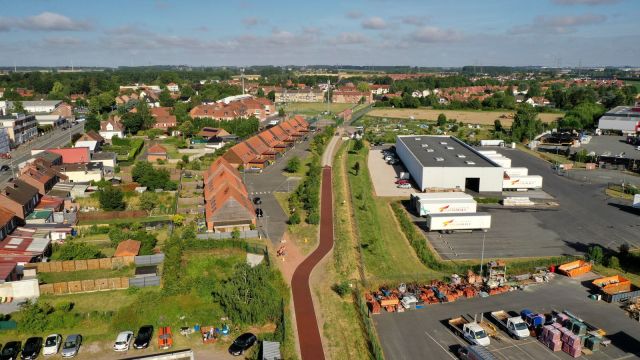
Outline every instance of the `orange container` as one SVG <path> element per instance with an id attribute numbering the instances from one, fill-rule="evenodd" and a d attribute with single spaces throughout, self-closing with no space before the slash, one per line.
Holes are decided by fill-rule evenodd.
<path id="1" fill-rule="evenodd" d="M 576 260 L 562 265 L 557 268 L 557 271 L 562 274 L 569 277 L 575 277 L 586 273 L 590 271 L 592 267 L 591 263 L 587 262 L 583 260 Z"/>
<path id="2" fill-rule="evenodd" d="M 591 283 L 595 286 L 599 288 L 606 293 L 611 294 L 615 294 L 620 293 L 627 292 L 631 291 L 631 282 L 627 279 L 618 274 L 614 276 L 606 277 L 596 279 Z"/>

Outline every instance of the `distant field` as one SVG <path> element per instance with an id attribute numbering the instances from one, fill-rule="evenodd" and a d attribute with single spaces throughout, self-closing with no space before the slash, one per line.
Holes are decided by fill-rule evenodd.
<path id="1" fill-rule="evenodd" d="M 376 117 L 401 118 L 409 118 L 412 116 L 417 120 L 436 120 L 439 114 L 444 113 L 448 119 L 455 119 L 467 123 L 485 125 L 493 125 L 496 119 L 500 120 L 503 126 L 511 126 L 513 119 L 508 117 L 500 118 L 504 115 L 514 114 L 514 111 L 482 111 L 460 110 L 439 110 L 423 108 L 413 109 L 403 109 L 382 108 L 373 110 L 366 115 Z M 561 114 L 542 113 L 538 115 L 542 121 L 548 123 L 552 122 L 560 118 Z"/>
<path id="2" fill-rule="evenodd" d="M 316 115 L 327 110 L 327 103 L 288 103 L 286 107 L 287 111 L 290 112 L 308 115 Z M 351 108 L 355 106 L 355 104 L 333 103 L 329 105 L 329 111 L 335 114 L 341 112 L 347 108 Z"/>
<path id="3" fill-rule="evenodd" d="M 630 85 L 635 86 L 638 91 L 640 92 L 640 81 L 625 81 L 626 86 L 627 85 Z"/>

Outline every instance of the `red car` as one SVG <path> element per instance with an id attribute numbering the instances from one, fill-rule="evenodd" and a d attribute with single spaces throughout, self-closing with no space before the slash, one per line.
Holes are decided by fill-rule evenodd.
<path id="1" fill-rule="evenodd" d="M 408 180 L 404 179 L 400 179 L 395 182 L 395 183 L 399 185 L 402 184 L 408 184 L 411 182 Z"/>

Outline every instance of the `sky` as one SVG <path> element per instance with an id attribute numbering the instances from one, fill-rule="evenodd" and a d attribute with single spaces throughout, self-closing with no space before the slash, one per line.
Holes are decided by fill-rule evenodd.
<path id="1" fill-rule="evenodd" d="M 640 0 L 324 0 L 320 1 L 258 0 L 209 1 L 191 0 L 83 1 L 67 0 L 0 0 L 0 66 L 125 66 L 165 64 L 203 66 L 293 65 L 396 65 L 453 67 L 466 65 L 549 66 L 640 66 Z"/>

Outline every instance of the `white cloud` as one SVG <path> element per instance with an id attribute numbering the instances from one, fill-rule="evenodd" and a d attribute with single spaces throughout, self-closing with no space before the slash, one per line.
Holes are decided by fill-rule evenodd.
<path id="1" fill-rule="evenodd" d="M 443 29 L 436 27 L 429 26 L 425 26 L 420 28 L 413 32 L 410 36 L 412 40 L 423 43 L 453 42 L 461 40 L 463 38 L 463 34 L 461 32 L 451 29 Z"/>
<path id="2" fill-rule="evenodd" d="M 363 44 L 368 42 L 368 38 L 363 35 L 363 34 L 355 32 L 343 32 L 332 38 L 328 40 L 328 43 L 334 45 L 350 45 Z"/>
<path id="3" fill-rule="evenodd" d="M 427 17 L 423 16 L 406 16 L 401 19 L 401 21 L 405 24 L 417 26 L 423 26 L 425 25 L 427 21 Z"/>
<path id="4" fill-rule="evenodd" d="M 346 13 L 346 17 L 352 19 L 358 19 L 362 17 L 362 12 L 358 11 L 350 11 Z"/>
<path id="5" fill-rule="evenodd" d="M 17 22 L 16 26 L 23 29 L 28 30 L 59 31 L 86 31 L 91 29 L 91 25 L 85 21 L 75 21 L 66 16 L 60 14 L 49 12 L 44 12 L 38 15 L 28 17 Z"/>
<path id="6" fill-rule="evenodd" d="M 583 14 L 585 15 L 551 17 L 541 16 L 536 17 L 531 24 L 522 25 L 513 27 L 510 31 L 511 34 L 521 34 L 547 32 L 557 34 L 563 34 L 575 32 L 577 27 L 599 24 L 604 22 L 607 17 L 603 15 L 591 14 Z"/>
<path id="7" fill-rule="evenodd" d="M 361 24 L 364 29 L 379 30 L 387 28 L 387 24 L 384 19 L 383 19 L 379 17 L 370 17 L 370 18 L 363 20 Z"/>
<path id="8" fill-rule="evenodd" d="M 618 0 L 553 0 L 554 3 L 561 5 L 602 5 L 618 3 L 620 1 Z"/>

